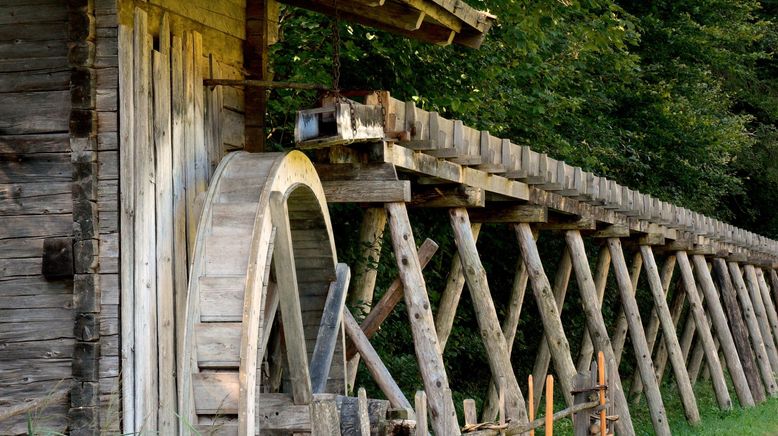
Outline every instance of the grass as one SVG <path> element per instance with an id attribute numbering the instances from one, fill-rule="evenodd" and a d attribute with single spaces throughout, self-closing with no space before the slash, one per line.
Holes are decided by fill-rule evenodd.
<path id="1" fill-rule="evenodd" d="M 700 425 L 692 426 L 686 421 L 678 393 L 673 381 L 669 380 L 664 383 L 662 387 L 663 399 L 670 426 L 674 435 L 715 435 L 730 434 L 759 436 L 764 435 L 778 435 L 778 398 L 772 398 L 752 408 L 744 409 L 739 406 L 731 382 L 729 391 L 734 405 L 732 411 L 721 411 L 719 407 L 710 381 L 699 380 L 695 387 L 695 392 L 701 419 Z M 630 407 L 637 435 L 650 435 L 654 434 L 647 405 L 644 398 L 639 405 Z"/>

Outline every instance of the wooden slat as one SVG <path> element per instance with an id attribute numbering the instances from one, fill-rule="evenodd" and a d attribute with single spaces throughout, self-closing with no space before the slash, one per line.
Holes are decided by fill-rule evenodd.
<path id="1" fill-rule="evenodd" d="M 197 350 L 197 357 L 198 365 L 202 368 L 237 368 L 239 365 L 240 357 L 241 325 L 236 322 L 226 322 L 224 323 L 205 323 L 195 324 L 195 334 Z"/>
<path id="2" fill-rule="evenodd" d="M 218 276 L 214 277 L 204 276 L 199 279 L 200 283 L 200 306 L 201 320 L 204 322 L 223 322 L 227 321 L 238 322 L 242 319 L 242 315 L 244 296 L 245 276 Z"/>

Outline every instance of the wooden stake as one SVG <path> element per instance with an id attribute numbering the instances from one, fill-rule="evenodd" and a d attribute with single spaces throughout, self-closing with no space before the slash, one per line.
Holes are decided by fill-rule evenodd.
<path id="1" fill-rule="evenodd" d="M 686 252 L 680 250 L 676 255 L 689 302 L 691 311 L 696 324 L 696 331 L 705 345 L 706 357 L 711 366 L 712 373 L 711 378 L 719 406 L 723 410 L 729 410 L 732 406 L 720 362 L 719 362 L 711 332 L 694 279 Z M 709 312 L 721 339 L 723 334 L 725 342 L 728 331 L 718 299 L 704 257 L 700 256 L 699 262 L 695 254 L 694 269 L 706 300 Z M 743 380 L 741 371 L 739 375 L 732 374 L 739 382 Z M 724 334 L 721 329 L 727 330 Z"/>
<path id="2" fill-rule="evenodd" d="M 649 347 L 649 351 L 653 353 L 659 330 L 660 322 L 656 308 L 652 308 L 648 325 L 646 329 L 647 342 Z M 676 260 L 674 255 L 669 255 L 666 259 L 661 272 L 661 282 L 665 300 L 666 300 L 675 267 Z M 639 372 L 636 371 L 634 374 L 629 396 L 629 398 L 634 398 L 639 401 L 639 395 L 642 391 L 642 380 L 640 379 Z M 673 322 L 673 329 L 675 329 L 676 322 Z M 655 369 L 658 368 L 654 359 Z"/>
<path id="3" fill-rule="evenodd" d="M 741 306 L 747 329 L 760 371 L 762 375 L 762 379 L 769 395 L 773 397 L 776 393 L 775 378 L 770 361 L 758 323 L 754 314 L 753 306 L 748 295 L 748 291 L 738 264 L 734 262 L 728 262 L 729 270 L 740 305 Z"/>
<path id="4" fill-rule="evenodd" d="M 465 422 L 465 426 L 477 424 L 477 414 L 475 401 L 472 399 L 465 399 L 463 402 L 463 410 Z"/>
<path id="5" fill-rule="evenodd" d="M 611 253 L 613 267 L 620 292 L 622 303 L 629 328 L 630 338 L 633 345 L 638 368 L 644 383 L 644 390 L 649 408 L 655 432 L 660 435 L 670 435 L 670 431 L 661 395 L 652 364 L 643 330 L 638 307 L 634 295 L 634 288 L 631 282 L 619 239 L 615 238 L 608 238 L 608 246 Z"/>
<path id="6" fill-rule="evenodd" d="M 554 379 L 552 375 L 548 375 L 546 379 L 546 397 L 545 420 L 545 436 L 553 436 L 553 431 L 554 423 L 553 416 L 554 404 L 553 400 L 554 392 Z"/>
<path id="7" fill-rule="evenodd" d="M 753 305 L 754 311 L 770 361 L 771 366 L 774 370 L 778 370 L 778 350 L 776 350 L 776 343 L 770 326 L 760 288 L 754 267 L 747 263 L 744 267 L 745 276 L 748 290 Z"/>
<path id="8" fill-rule="evenodd" d="M 521 250 L 521 254 L 526 266 L 532 284 L 533 292 L 541 317 L 546 335 L 551 339 L 549 343 L 556 372 L 561 380 L 562 389 L 568 404 L 572 404 L 572 380 L 576 373 L 571 357 L 569 344 L 564 332 L 559 312 L 555 302 L 549 281 L 543 269 L 542 263 L 529 224 L 521 223 L 514 225 Z"/>
<path id="9" fill-rule="evenodd" d="M 606 247 L 602 247 L 599 253 L 594 280 L 597 302 L 597 311 L 601 310 L 611 260 L 609 251 Z M 580 372 L 586 371 L 592 360 L 594 349 L 588 328 L 588 325 L 584 334 L 577 366 L 577 370 Z"/>
<path id="10" fill-rule="evenodd" d="M 385 206 L 388 213 L 392 241 L 400 275 L 404 285 L 404 297 L 408 312 L 418 362 L 428 401 L 432 427 L 436 434 L 459 435 L 460 431 L 454 412 L 453 402 L 450 393 L 448 380 L 434 326 L 434 322 L 426 289 L 406 208 L 404 203 L 387 203 Z"/>
<path id="11" fill-rule="evenodd" d="M 600 430 L 601 436 L 607 436 L 607 423 L 605 406 L 606 400 L 605 388 L 606 384 L 605 373 L 605 361 L 604 354 L 601 350 L 598 354 L 598 383 L 600 387 L 599 392 L 599 403 L 602 408 L 600 412 Z"/>
<path id="12" fill-rule="evenodd" d="M 361 251 L 359 255 L 359 261 L 355 264 L 354 278 L 351 283 L 348 302 L 351 307 L 360 307 L 365 314 L 369 314 L 371 310 L 377 272 L 377 266 L 380 259 L 384 231 L 386 224 L 386 213 L 384 208 L 376 208 L 372 207 L 365 210 L 360 230 L 359 242 Z M 348 359 L 347 368 L 347 390 L 352 391 L 359 363 L 359 356 L 354 356 Z"/>
<path id="13" fill-rule="evenodd" d="M 614 375 L 611 379 L 610 391 L 614 408 L 619 418 L 617 425 L 619 433 L 626 435 L 634 435 L 635 432 L 627 402 L 615 364 L 616 358 L 607 331 L 602 313 L 595 293 L 597 292 L 596 285 L 593 279 L 587 258 L 584 243 L 579 230 L 566 231 L 566 240 L 580 293 L 582 306 L 584 312 L 588 330 L 594 346 L 604 356 L 605 362 L 598 363 L 600 369 L 607 365 L 614 369 Z M 602 252 L 599 259 L 611 259 L 610 253 L 606 256 Z M 599 265 L 598 272 L 607 270 Z M 600 275 L 597 280 L 604 280 Z"/>
<path id="14" fill-rule="evenodd" d="M 687 370 L 681 354 L 681 350 L 666 300 L 663 283 L 650 245 L 641 245 L 640 250 L 653 299 L 655 310 L 662 326 L 663 336 L 668 353 L 669 359 L 673 368 L 677 386 L 687 420 L 691 423 L 696 425 L 700 420 L 699 411 Z M 654 377 L 656 373 L 652 371 L 650 376 Z M 651 355 L 650 347 L 647 354 Z"/>
<path id="15" fill-rule="evenodd" d="M 479 256 L 466 209 L 462 208 L 454 208 L 449 210 L 451 223 L 463 270 L 474 307 L 482 339 L 487 353 L 487 357 L 493 377 L 502 380 L 504 384 L 506 405 L 510 420 L 526 420 L 526 407 L 511 365 L 510 355 L 507 351 L 505 338 L 500 327 L 496 312 L 489 288 L 487 277 Z"/>
<path id="16" fill-rule="evenodd" d="M 534 401 L 534 388 L 533 375 L 530 374 L 528 377 L 528 418 L 529 422 L 533 422 L 535 418 Z M 530 436 L 534 436 L 535 434 L 534 428 L 530 430 Z"/>
<path id="17" fill-rule="evenodd" d="M 442 294 L 435 320 L 435 325 L 441 349 L 441 353 L 445 351 L 445 347 L 450 334 L 465 281 L 459 253 L 454 253 L 451 263 L 451 267 L 447 279 L 446 286 Z M 474 238 L 477 242 L 481 227 L 481 223 L 475 223 L 471 225 L 471 230 Z"/>
<path id="18" fill-rule="evenodd" d="M 420 390 L 416 392 L 415 397 L 416 428 L 416 436 L 427 436 L 429 431 L 427 421 L 427 400 L 425 392 Z"/>
<path id="19" fill-rule="evenodd" d="M 729 328 L 725 331 L 719 330 L 718 326 L 714 324 L 730 374 L 738 376 L 738 382 L 735 386 L 738 397 L 742 406 L 749 407 L 755 403 L 761 403 L 765 398 L 765 388 L 762 383 L 749 341 L 747 331 L 738 302 L 735 289 L 725 261 L 717 257 L 713 262 L 713 269 L 719 288 L 729 322 Z M 747 383 L 745 387 L 739 375 L 742 371 Z M 752 400 L 748 401 L 749 392 Z"/>

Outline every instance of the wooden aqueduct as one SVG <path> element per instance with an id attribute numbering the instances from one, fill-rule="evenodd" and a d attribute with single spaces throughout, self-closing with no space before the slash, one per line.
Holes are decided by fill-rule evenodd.
<path id="1" fill-rule="evenodd" d="M 403 300 L 425 396 L 417 396 L 417 421 L 428 421 L 435 435 L 459 435 L 466 421 L 457 417 L 443 355 L 463 290 L 468 288 L 492 375 L 479 418 L 467 409 L 467 421 L 494 422 L 500 414 L 508 423 L 499 430 L 512 435 L 527 428 L 527 403 L 510 358 L 528 286 L 544 326 L 533 377 L 541 382 L 551 370 L 568 406 L 581 394 L 579 374 L 589 370 L 594 352 L 602 352 L 608 369 L 608 408 L 617 434 L 634 435 L 628 398 L 644 394 L 657 435 L 671 434 L 659 386 L 669 362 L 688 422 L 701 419 L 692 387 L 706 367 L 720 408 L 750 407 L 778 394 L 775 377 L 778 366 L 778 242 L 653 198 L 535 151 L 397 100 L 384 91 L 370 92 L 359 102 L 330 94 L 318 108 L 299 111 L 296 132 L 298 151 L 263 153 L 266 88 L 286 85 L 268 82 L 267 47 L 276 39 L 278 6 L 273 0 L 0 0 L 0 287 L 0 434 L 21 434 L 41 428 L 74 434 L 387 434 L 396 415 L 410 418 L 414 410 L 369 342 L 385 319 Z M 455 0 L 289 0 L 292 4 L 430 42 L 478 47 L 495 18 Z M 359 203 L 365 212 L 359 234 L 364 256 L 378 263 L 386 226 L 400 277 L 374 302 L 376 269 L 339 263 L 328 203 Z M 506 315 L 499 318 L 476 242 L 483 223 L 503 223 L 514 233 L 519 260 Z M 413 231 L 406 208 L 447 208 L 456 245 L 446 285 L 438 306 L 432 308 L 422 271 L 438 245 Z M 586 324 L 579 355 L 572 355 L 561 312 L 573 272 Z M 547 231 L 562 233 L 566 242 L 552 285 L 537 248 Z M 359 362 L 365 364 L 387 400 L 351 396 Z M 615 276 L 622 309 L 611 329 L 600 311 L 609 275 Z M 634 291 L 642 274 L 654 305 L 648 319 L 641 319 Z M 617 373 L 628 334 L 635 357 L 636 374 Z M 345 302 L 364 305 L 367 316 L 357 321 Z M 588 259 L 584 242 L 593 240 L 600 248 L 597 259 Z M 632 396 L 621 387 L 629 377 Z"/>

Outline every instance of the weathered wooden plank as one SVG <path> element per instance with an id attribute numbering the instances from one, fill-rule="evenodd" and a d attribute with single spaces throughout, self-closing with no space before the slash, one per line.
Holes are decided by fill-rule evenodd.
<path id="1" fill-rule="evenodd" d="M 507 345 L 499 323 L 489 287 L 485 269 L 481 263 L 476 245 L 476 241 L 471 231 L 471 225 L 465 208 L 454 208 L 449 210 L 450 219 L 466 283 L 470 292 L 482 339 L 487 352 L 487 358 L 494 379 L 499 380 L 504 383 L 506 407 L 508 412 L 507 418 L 522 420 L 526 420 L 526 407 L 507 352 Z"/>
<path id="2" fill-rule="evenodd" d="M 545 333 L 550 340 L 548 343 L 551 350 L 552 359 L 567 403 L 572 405 L 572 380 L 576 372 L 571 356 L 569 344 L 563 329 L 559 310 L 556 305 L 550 284 L 544 270 L 529 224 L 525 223 L 520 223 L 514 225 L 521 252 L 521 256 L 525 263 L 532 285 L 534 296 L 540 312 Z"/>
<path id="3" fill-rule="evenodd" d="M 392 240 L 400 274 L 405 289 L 404 296 L 411 325 L 417 359 L 428 399 L 433 428 L 436 433 L 458 435 L 459 431 L 444 364 L 434 327 L 434 321 L 419 260 L 417 255 L 412 231 L 405 206 L 401 203 L 387 203 L 386 207 L 388 214 Z"/>
<path id="4" fill-rule="evenodd" d="M 9 238 L 36 237 L 43 236 L 49 237 L 60 236 L 68 236 L 72 234 L 72 214 L 52 214 L 50 215 L 35 215 L 7 216 L 3 218 L 3 224 L 0 228 L 0 239 Z"/>
<path id="5" fill-rule="evenodd" d="M 64 182 L 59 183 L 33 183 L 11 184 L 0 184 L 0 215 L 47 214 L 59 214 L 72 212 L 72 183 Z"/>
<path id="6" fill-rule="evenodd" d="M 61 2 L 53 1 L 42 2 L 5 4 L 0 6 L 0 25 L 31 23 L 58 22 L 67 22 L 67 8 Z"/>
<path id="7" fill-rule="evenodd" d="M 345 202 L 349 203 L 370 202 L 384 203 L 389 202 L 411 202 L 411 186 L 409 181 L 328 181 L 322 183 L 326 198 L 329 203 L 336 203 Z"/>
<path id="8" fill-rule="evenodd" d="M 51 133 L 68 131 L 68 122 L 70 114 L 70 90 L 65 91 L 27 92 L 3 94 L 4 104 L 0 106 L 0 134 Z"/>
<path id="9" fill-rule="evenodd" d="M 653 367 L 641 321 L 639 311 L 634 294 L 634 287 L 631 282 L 624 257 L 620 240 L 616 238 L 609 238 L 608 243 L 614 271 L 617 281 L 623 307 L 629 327 L 630 338 L 633 345 L 636 359 L 644 384 L 644 390 L 651 415 L 654 430 L 657 434 L 670 435 L 669 425 Z"/>
<path id="10" fill-rule="evenodd" d="M 0 183 L 21 183 L 52 182 L 57 183 L 68 182 L 72 180 L 72 166 L 69 153 L 14 154 L 7 153 L 5 154 L 0 154 Z M 16 146 L 11 142 L 12 147 Z"/>

